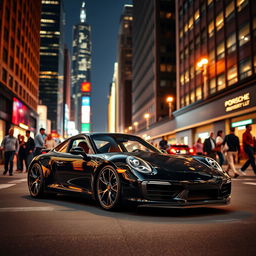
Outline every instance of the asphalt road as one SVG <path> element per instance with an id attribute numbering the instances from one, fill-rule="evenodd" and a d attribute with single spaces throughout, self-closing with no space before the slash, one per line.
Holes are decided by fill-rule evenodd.
<path id="1" fill-rule="evenodd" d="M 111 255 L 187 255 L 256 255 L 256 177 L 251 172 L 251 176 L 241 177 L 233 181 L 232 201 L 231 205 L 223 207 L 213 207 L 193 209 L 165 209 L 143 208 L 118 212 L 108 212 L 101 209 L 94 202 L 87 199 L 60 195 L 53 199 L 43 199 L 37 200 L 30 198 L 26 182 L 26 174 L 16 174 L 12 176 L 2 176 L 2 170 L 0 176 L 0 256 L 13 255 Z"/>

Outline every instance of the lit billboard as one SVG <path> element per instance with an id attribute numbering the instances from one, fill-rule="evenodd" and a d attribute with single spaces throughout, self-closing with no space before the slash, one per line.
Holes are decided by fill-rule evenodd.
<path id="1" fill-rule="evenodd" d="M 83 82 L 81 85 L 81 92 L 90 92 L 91 90 L 91 83 L 89 82 Z"/>
<path id="2" fill-rule="evenodd" d="M 13 98 L 13 104 L 12 119 L 12 123 L 19 126 L 23 125 L 28 126 L 29 124 L 29 111 L 27 107 L 20 101 L 16 98 Z M 28 128 L 27 126 L 26 129 Z"/>
<path id="3" fill-rule="evenodd" d="M 88 96 L 82 96 L 81 117 L 81 131 L 84 132 L 90 132 L 90 97 Z"/>

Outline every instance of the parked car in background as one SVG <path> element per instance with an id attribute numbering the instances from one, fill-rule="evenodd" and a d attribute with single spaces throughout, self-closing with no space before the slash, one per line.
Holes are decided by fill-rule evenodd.
<path id="1" fill-rule="evenodd" d="M 165 150 L 169 153 L 167 154 L 178 155 L 180 154 L 185 155 L 195 155 L 195 151 L 194 149 L 189 147 L 188 145 L 180 144 L 172 144 L 172 146 L 171 144 L 167 150 Z"/>

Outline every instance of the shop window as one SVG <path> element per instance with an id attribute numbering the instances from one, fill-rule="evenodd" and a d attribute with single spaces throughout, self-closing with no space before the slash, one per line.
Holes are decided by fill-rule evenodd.
<path id="1" fill-rule="evenodd" d="M 228 36 L 226 43 L 227 41 L 227 52 L 230 53 L 236 50 L 236 33 L 231 34 L 229 37 Z"/>
<path id="2" fill-rule="evenodd" d="M 210 87 L 210 94 L 212 94 L 216 92 L 216 79 L 214 78 L 212 79 L 211 79 L 209 83 Z"/>
<path id="3" fill-rule="evenodd" d="M 194 103 L 195 101 L 195 92 L 193 91 L 191 91 L 190 95 L 190 99 L 191 103 Z"/>
<path id="4" fill-rule="evenodd" d="M 224 42 L 220 43 L 217 47 L 217 58 L 218 60 L 223 58 L 225 55 L 225 53 Z"/>
<path id="5" fill-rule="evenodd" d="M 201 87 L 197 87 L 196 90 L 196 99 L 198 100 L 202 99 L 202 91 Z"/>
<path id="6" fill-rule="evenodd" d="M 213 21 L 209 23 L 208 28 L 208 34 L 209 38 L 213 36 L 214 32 L 214 21 Z"/>
<path id="7" fill-rule="evenodd" d="M 228 69 L 227 74 L 228 85 L 231 85 L 237 82 L 238 78 L 237 80 L 237 67 L 235 64 L 234 66 Z"/>
<path id="8" fill-rule="evenodd" d="M 234 3 L 232 0 L 229 5 L 226 7 L 225 12 L 225 17 L 227 20 L 231 19 L 234 15 Z"/>
<path id="9" fill-rule="evenodd" d="M 244 59 L 246 60 L 242 60 L 239 64 L 239 69 L 240 79 L 243 79 L 251 75 L 252 75 L 251 64 L 251 60 L 249 59 Z"/>
<path id="10" fill-rule="evenodd" d="M 249 28 L 249 24 L 244 25 L 240 30 L 239 28 L 239 46 L 241 46 L 247 43 L 247 41 L 248 43 L 250 39 Z"/>
<path id="11" fill-rule="evenodd" d="M 237 8 L 238 12 L 239 12 L 245 7 L 248 5 L 248 0 L 237 0 Z"/>
<path id="12" fill-rule="evenodd" d="M 2 71 L 2 81 L 7 82 L 7 73 L 6 69 L 3 68 Z"/>
<path id="13" fill-rule="evenodd" d="M 224 24 L 223 17 L 223 12 L 221 12 L 216 18 L 216 27 L 217 31 L 221 29 L 222 28 Z"/>
<path id="14" fill-rule="evenodd" d="M 222 74 L 218 76 L 217 79 L 217 88 L 219 92 L 221 90 L 224 89 L 226 84 L 225 83 L 225 74 Z"/>

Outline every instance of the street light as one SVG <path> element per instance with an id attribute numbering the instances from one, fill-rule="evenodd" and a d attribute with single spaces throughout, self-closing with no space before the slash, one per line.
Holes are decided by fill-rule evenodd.
<path id="1" fill-rule="evenodd" d="M 133 124 L 135 128 L 135 133 L 137 130 L 138 126 L 138 122 L 137 121 L 133 123 Z"/>
<path id="2" fill-rule="evenodd" d="M 150 128 L 149 127 L 149 122 L 150 114 L 149 113 L 145 113 L 144 117 L 146 120 L 146 129 Z"/>
<path id="3" fill-rule="evenodd" d="M 168 104 L 169 108 L 169 117 L 173 116 L 172 115 L 172 104 L 174 99 L 172 98 L 174 97 L 168 96 L 166 100 Z"/>
<path id="4" fill-rule="evenodd" d="M 132 126 L 129 126 L 128 129 L 130 131 L 132 131 Z"/>
<path id="5" fill-rule="evenodd" d="M 203 58 L 197 63 L 197 67 L 201 69 L 202 70 L 203 78 L 203 85 L 204 85 L 203 87 L 204 97 L 205 99 L 208 95 L 207 82 L 207 70 L 208 60 L 207 58 Z"/>

